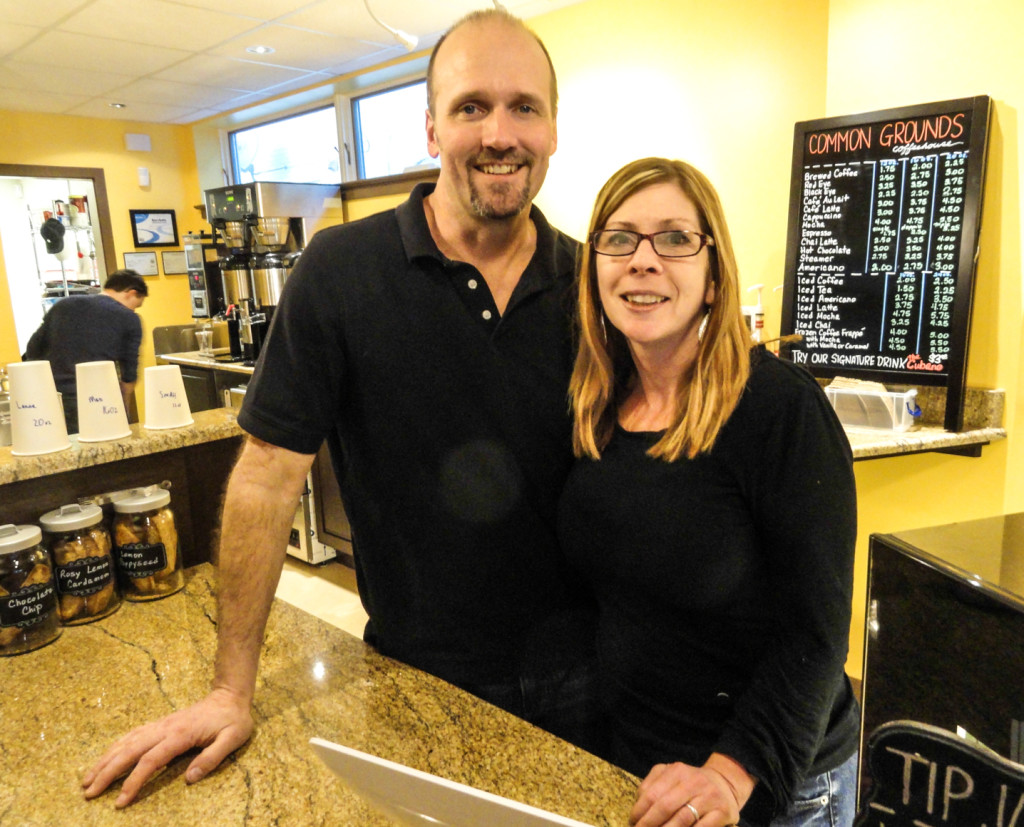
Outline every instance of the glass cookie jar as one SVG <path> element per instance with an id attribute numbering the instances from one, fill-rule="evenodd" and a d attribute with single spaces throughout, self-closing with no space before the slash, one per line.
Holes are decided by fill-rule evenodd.
<path id="1" fill-rule="evenodd" d="M 0 527 L 0 655 L 16 655 L 36 649 L 55 640 L 61 632 L 57 609 L 56 592 L 50 555 L 41 543 L 42 533 L 37 526 L 8 524 Z"/>
<path id="2" fill-rule="evenodd" d="M 171 494 L 165 489 L 154 486 L 143 489 L 133 489 L 127 496 L 114 501 L 113 537 L 120 581 L 124 598 L 131 601 L 148 601 L 168 596 L 182 589 L 184 582 L 174 516 L 169 506 Z"/>
<path id="3" fill-rule="evenodd" d="M 44 514 L 39 521 L 47 535 L 49 547 L 55 567 L 59 617 L 63 625 L 76 625 L 89 622 L 108 616 L 119 608 L 122 602 L 116 586 L 116 573 L 110 535 L 103 523 L 103 510 L 95 505 L 69 504 Z"/>

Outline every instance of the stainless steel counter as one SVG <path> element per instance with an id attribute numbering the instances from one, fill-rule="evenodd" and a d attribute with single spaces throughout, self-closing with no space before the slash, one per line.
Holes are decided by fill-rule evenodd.
<path id="1" fill-rule="evenodd" d="M 181 352 L 175 353 L 157 354 L 156 359 L 158 364 L 177 364 L 183 366 L 196 367 L 219 371 L 223 371 L 251 376 L 254 371 L 254 366 L 248 366 L 241 362 L 219 361 L 214 357 L 219 356 L 226 356 L 230 351 L 226 348 L 215 348 L 213 356 L 204 355 L 198 351 Z"/>

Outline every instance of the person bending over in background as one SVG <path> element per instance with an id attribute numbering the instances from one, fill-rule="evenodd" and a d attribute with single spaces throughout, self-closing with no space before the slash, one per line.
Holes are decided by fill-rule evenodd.
<path id="1" fill-rule="evenodd" d="M 107 279 L 100 294 L 66 297 L 56 302 L 45 315 L 42 323 L 29 340 L 22 360 L 49 360 L 57 390 L 61 392 L 68 434 L 78 433 L 78 418 L 76 364 L 85 362 L 110 360 L 116 363 L 126 412 L 131 412 L 135 385 L 137 380 L 139 350 L 142 338 L 142 324 L 136 312 L 148 295 L 148 286 L 135 270 L 124 269 L 113 272 Z"/>
<path id="2" fill-rule="evenodd" d="M 593 587 L 598 603 L 599 691 L 612 721 L 612 761 L 643 778 L 630 824 L 714 827 L 732 824 L 849 825 L 853 819 L 859 720 L 857 704 L 844 670 L 850 624 L 856 512 L 852 457 L 847 439 L 822 391 L 807 372 L 753 345 L 741 315 L 736 262 L 718 195 L 703 174 L 684 162 L 650 158 L 629 164 L 613 175 L 596 198 L 578 286 L 580 342 L 571 385 L 576 461 L 559 506 L 559 536 L 568 559 Z"/>
<path id="3" fill-rule="evenodd" d="M 434 674 L 565 737 L 589 747 L 588 652 L 592 651 L 592 613 L 586 596 L 568 579 L 556 539 L 557 500 L 573 458 L 566 394 L 573 361 L 572 306 L 577 244 L 551 227 L 532 204 L 556 146 L 554 74 L 545 48 L 520 20 L 491 9 L 464 17 L 435 47 L 428 70 L 427 144 L 442 164 L 436 186 L 421 184 L 398 209 L 322 231 L 312 239 L 289 278 L 237 421 L 250 434 L 228 484 L 219 554 L 218 649 L 212 692 L 196 705 L 133 731 L 116 743 L 82 779 L 88 798 L 131 769 L 116 803 L 126 805 L 154 772 L 194 745 L 203 748 L 185 772 L 190 783 L 206 775 L 249 737 L 259 652 L 299 495 L 320 444 L 327 440 L 352 529 L 359 592 L 370 619 L 364 637 L 382 653 Z"/>

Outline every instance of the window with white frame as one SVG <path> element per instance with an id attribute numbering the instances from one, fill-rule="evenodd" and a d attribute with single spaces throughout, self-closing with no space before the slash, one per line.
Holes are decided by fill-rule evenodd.
<path id="1" fill-rule="evenodd" d="M 332 105 L 241 128 L 227 133 L 234 183 L 273 181 L 304 183 L 333 183 L 385 177 L 437 166 L 437 161 L 429 156 L 425 133 L 426 81 L 421 78 L 366 90 L 358 95 L 338 95 Z"/>
<path id="2" fill-rule="evenodd" d="M 437 162 L 428 154 L 425 130 L 425 112 L 427 107 L 426 80 L 416 81 L 368 93 L 351 99 L 351 113 L 355 153 L 354 164 L 357 179 L 377 178 L 437 166 Z"/>
<path id="3" fill-rule="evenodd" d="M 325 107 L 230 132 L 230 148 L 235 184 L 262 181 L 333 184 L 341 181 L 337 119 L 335 106 Z"/>

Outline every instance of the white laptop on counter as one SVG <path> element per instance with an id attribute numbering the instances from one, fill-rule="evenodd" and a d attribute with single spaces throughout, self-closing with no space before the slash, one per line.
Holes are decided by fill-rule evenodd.
<path id="1" fill-rule="evenodd" d="M 593 827 L 588 825 L 533 807 L 318 738 L 312 738 L 310 743 L 316 753 L 344 783 L 387 817 L 406 827 L 547 827 L 554 825 L 561 827 Z"/>

